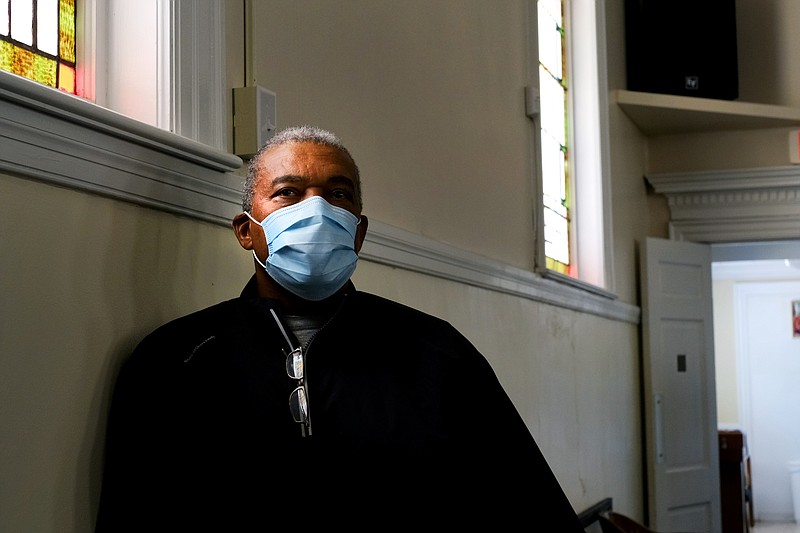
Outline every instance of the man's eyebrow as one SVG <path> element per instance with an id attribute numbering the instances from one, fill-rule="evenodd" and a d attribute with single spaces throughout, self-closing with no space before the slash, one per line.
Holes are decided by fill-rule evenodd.
<path id="1" fill-rule="evenodd" d="M 336 175 L 328 178 L 328 182 L 334 184 L 347 185 L 354 188 L 355 186 L 355 180 L 351 177 L 340 175 Z"/>
<path id="2" fill-rule="evenodd" d="M 275 186 L 287 183 L 296 183 L 304 181 L 304 177 L 297 175 L 283 175 L 275 177 L 271 180 L 271 185 Z"/>
<path id="3" fill-rule="evenodd" d="M 273 187 L 287 184 L 301 183 L 308 180 L 302 176 L 288 174 L 290 175 L 283 175 L 275 177 L 271 180 L 271 184 Z M 338 185 L 346 185 L 355 188 L 355 179 L 342 175 L 335 175 L 327 178 L 327 184 Z"/>

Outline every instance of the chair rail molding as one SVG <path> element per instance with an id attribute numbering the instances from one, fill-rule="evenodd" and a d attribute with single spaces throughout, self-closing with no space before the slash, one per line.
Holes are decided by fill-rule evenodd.
<path id="1" fill-rule="evenodd" d="M 92 193 L 229 227 L 231 219 L 241 211 L 242 176 L 238 172 L 244 163 L 241 158 L 223 151 L 140 122 L 73 96 L 0 71 L 0 172 Z M 369 234 L 360 255 L 367 260 L 611 319 L 636 324 L 641 320 L 638 306 L 619 301 L 614 294 L 578 281 L 550 278 L 432 240 L 372 219 Z"/>
<path id="2" fill-rule="evenodd" d="M 800 167 L 795 166 L 776 167 L 695 172 L 650 174 L 645 177 L 656 192 L 667 197 L 670 214 L 670 238 L 700 242 L 736 242 L 800 238 Z"/>
<path id="3" fill-rule="evenodd" d="M 235 173 L 244 163 L 237 156 L 130 118 L 83 99 L 0 70 L 0 171 L 190 216 L 219 224 L 229 224 L 232 217 L 240 211 L 242 177 Z"/>

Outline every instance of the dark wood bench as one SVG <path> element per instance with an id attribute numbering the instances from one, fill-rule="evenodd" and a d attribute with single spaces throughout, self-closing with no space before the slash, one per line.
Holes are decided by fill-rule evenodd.
<path id="1" fill-rule="evenodd" d="M 605 498 L 578 514 L 579 519 L 584 529 L 588 533 L 602 533 L 601 520 L 605 513 L 612 511 L 612 498 Z"/>

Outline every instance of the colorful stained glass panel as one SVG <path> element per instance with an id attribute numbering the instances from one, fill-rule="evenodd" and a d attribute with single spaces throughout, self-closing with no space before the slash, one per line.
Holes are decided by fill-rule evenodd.
<path id="1" fill-rule="evenodd" d="M 544 221 L 545 254 L 548 268 L 563 273 L 571 274 L 569 193 L 567 109 L 567 90 L 564 45 L 565 37 L 563 0 L 538 0 L 538 36 L 541 137 L 541 151 Z"/>
<path id="2" fill-rule="evenodd" d="M 63 90 L 69 93 L 76 93 L 76 73 L 74 68 L 61 63 L 59 66 L 59 89 Z"/>
<path id="3" fill-rule="evenodd" d="M 75 0 L 60 0 L 59 5 L 59 54 L 64 61 L 75 63 L 76 49 L 75 39 L 76 35 L 75 12 Z"/>
<path id="4" fill-rule="evenodd" d="M 7 71 L 12 72 L 13 46 L 5 40 L 0 40 L 0 69 Z"/>
<path id="5" fill-rule="evenodd" d="M 5 70 L 43 84 L 58 88 L 72 94 L 76 94 L 76 44 L 75 0 L 0 0 L 0 69 Z"/>

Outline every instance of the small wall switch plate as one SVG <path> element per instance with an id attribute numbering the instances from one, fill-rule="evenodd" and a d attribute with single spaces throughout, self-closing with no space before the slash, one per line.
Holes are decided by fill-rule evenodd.
<path id="1" fill-rule="evenodd" d="M 540 107 L 540 92 L 538 88 L 530 86 L 526 86 L 524 91 L 526 116 L 532 119 L 536 118 L 541 112 Z"/>
<path id="2" fill-rule="evenodd" d="M 790 159 L 791 163 L 796 164 L 800 164 L 800 130 L 794 130 L 789 132 L 789 151 Z"/>
<path id="3" fill-rule="evenodd" d="M 233 108 L 234 146 L 235 154 L 245 158 L 254 155 L 258 150 L 277 130 L 276 107 L 276 94 L 260 86 L 233 88 Z"/>

